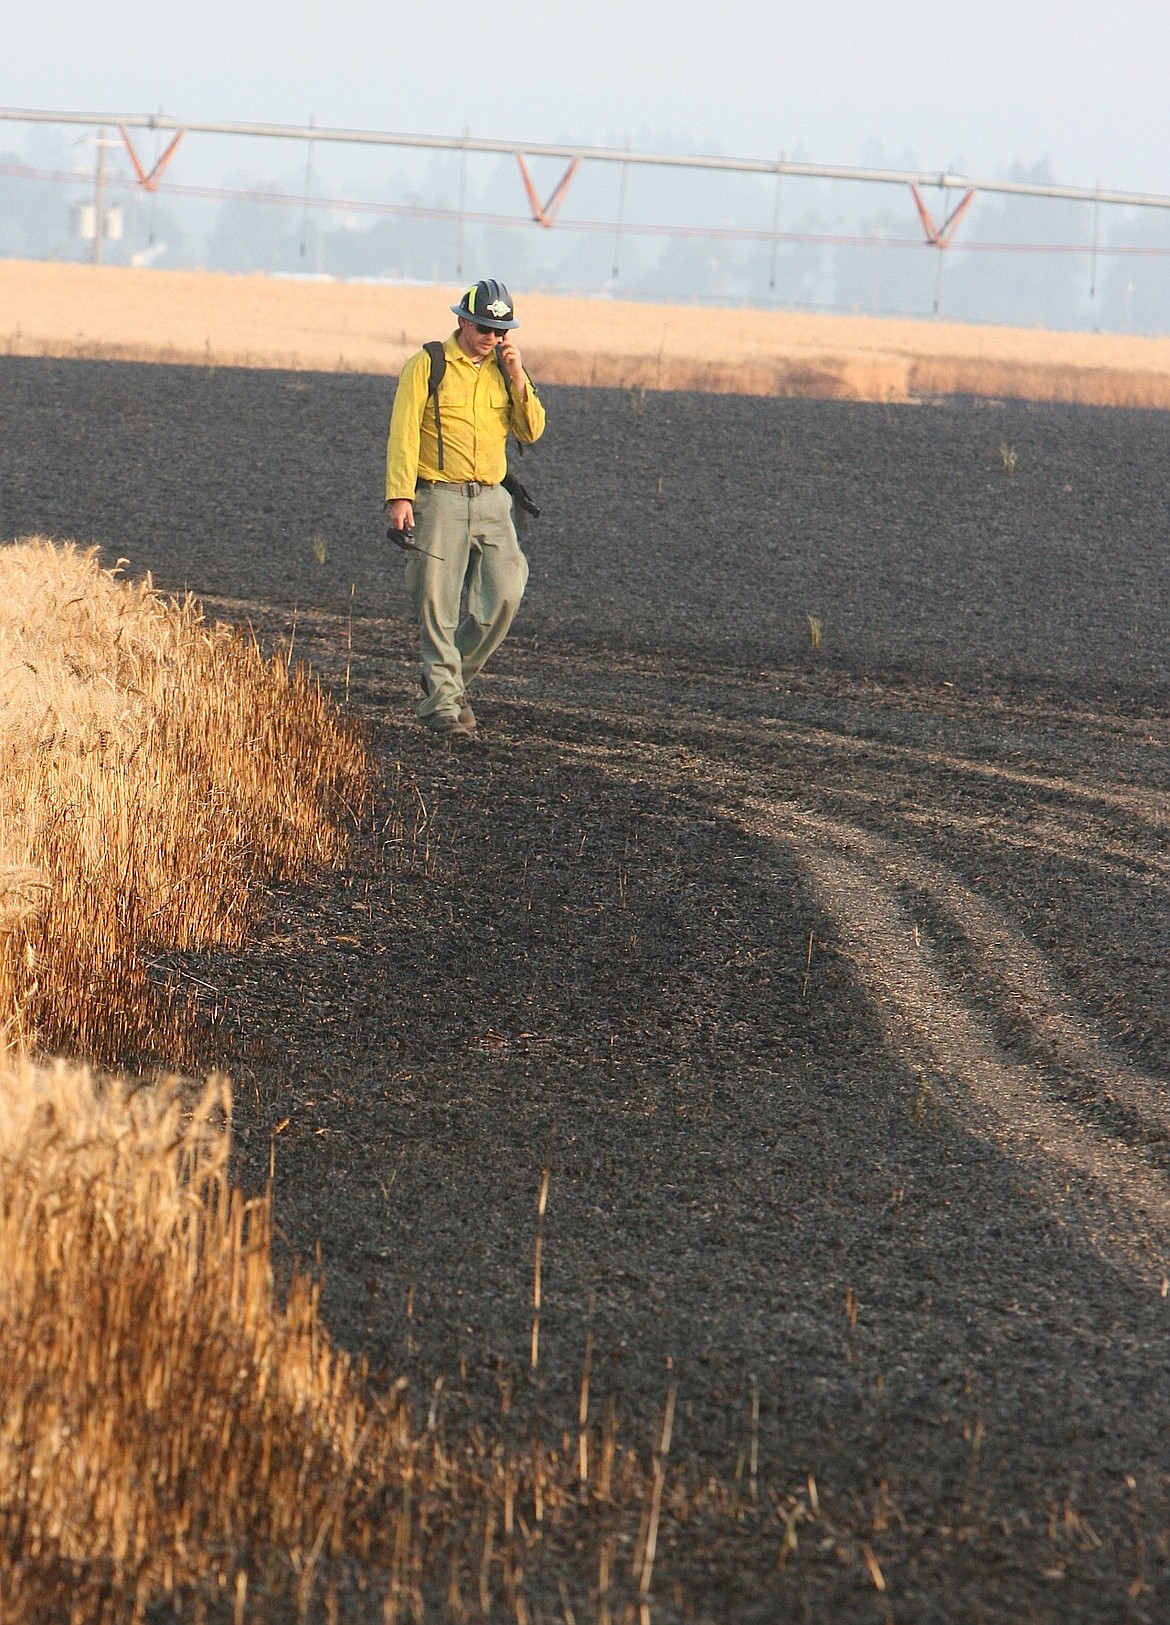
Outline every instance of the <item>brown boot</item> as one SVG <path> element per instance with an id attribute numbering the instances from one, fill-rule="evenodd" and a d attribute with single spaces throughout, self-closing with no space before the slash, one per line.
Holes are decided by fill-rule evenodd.
<path id="1" fill-rule="evenodd" d="M 474 728 L 465 725 L 457 713 L 449 712 L 437 712 L 427 719 L 425 725 L 429 733 L 436 737 L 453 743 L 462 740 L 471 740 L 474 736 Z"/>
<path id="2" fill-rule="evenodd" d="M 473 733 L 477 726 L 475 716 L 465 693 L 461 699 L 458 714 L 458 722 Z M 419 687 L 425 697 L 430 694 L 424 674 L 419 677 Z"/>

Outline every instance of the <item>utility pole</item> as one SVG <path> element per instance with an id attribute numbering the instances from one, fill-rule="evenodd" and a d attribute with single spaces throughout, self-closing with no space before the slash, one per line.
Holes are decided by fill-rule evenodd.
<path id="1" fill-rule="evenodd" d="M 309 216 L 312 188 L 313 138 L 311 134 L 308 143 L 302 215 L 300 246 L 300 256 L 302 260 L 306 258 L 309 224 Z M 315 115 L 311 115 L 309 122 L 310 131 L 315 127 Z"/>
<path id="2" fill-rule="evenodd" d="M 785 154 L 782 150 L 778 166 L 777 164 L 771 240 L 771 259 L 769 285 L 770 291 L 774 293 L 776 287 L 777 273 L 778 233 L 780 214 L 781 191 Z"/>
<path id="3" fill-rule="evenodd" d="M 94 217 L 94 236 L 92 258 L 94 264 L 100 263 L 101 251 L 101 244 L 105 229 L 105 177 L 106 133 L 104 127 L 99 129 L 97 143 L 97 154 L 95 168 Z"/>
<path id="4" fill-rule="evenodd" d="M 612 280 L 616 284 L 619 274 L 619 268 L 622 232 L 623 231 L 627 183 L 629 163 L 624 160 L 621 167 L 618 209 L 613 254 Z M 626 144 L 627 148 L 631 145 L 627 137 Z"/>
<path id="5" fill-rule="evenodd" d="M 1094 201 L 1093 224 L 1093 237 L 1090 272 L 1090 299 L 1095 300 L 1096 294 L 1099 241 L 1100 206 L 1100 180 L 1098 177 L 1097 188 L 1097 195 Z"/>
<path id="6" fill-rule="evenodd" d="M 153 248 L 156 241 L 156 222 L 158 193 L 156 184 L 150 187 L 151 198 L 148 247 Z M 154 132 L 154 159 L 151 173 L 152 177 L 157 174 L 160 143 L 160 131 L 156 125 Z M 159 110 L 159 116 L 163 114 L 163 107 L 160 103 Z"/>

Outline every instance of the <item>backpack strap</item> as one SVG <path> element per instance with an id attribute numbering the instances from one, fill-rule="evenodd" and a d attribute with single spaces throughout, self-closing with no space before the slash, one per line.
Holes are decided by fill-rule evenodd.
<path id="1" fill-rule="evenodd" d="M 444 450 L 438 394 L 445 372 L 447 364 L 443 342 L 435 340 L 424 343 L 423 348 L 429 360 L 428 397 L 433 402 L 437 444 L 437 460 L 440 471 L 444 469 Z M 511 399 L 511 387 L 507 376 L 499 362 L 498 349 L 494 353 L 496 365 L 504 384 L 510 403 Z M 517 442 L 517 451 L 524 448 Z"/>
<path id="2" fill-rule="evenodd" d="M 442 341 L 428 341 L 422 346 L 429 359 L 428 395 L 433 403 L 437 443 L 437 459 L 440 472 L 444 466 L 444 453 L 438 393 L 447 365 L 445 353 Z"/>
<path id="3" fill-rule="evenodd" d="M 512 402 L 512 388 L 507 375 L 499 359 L 499 348 L 493 351 L 494 360 L 504 385 L 510 407 Z M 514 440 L 514 448 L 517 455 L 523 454 L 525 448 L 522 442 Z"/>

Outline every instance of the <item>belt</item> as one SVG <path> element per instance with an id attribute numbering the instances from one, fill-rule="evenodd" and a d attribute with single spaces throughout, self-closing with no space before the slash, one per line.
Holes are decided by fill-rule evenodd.
<path id="1" fill-rule="evenodd" d="M 430 489 L 440 488 L 460 491 L 464 496 L 473 497 L 486 490 L 496 489 L 497 485 L 477 481 L 459 482 L 439 481 L 420 478 L 416 479 L 416 487 L 424 487 Z"/>

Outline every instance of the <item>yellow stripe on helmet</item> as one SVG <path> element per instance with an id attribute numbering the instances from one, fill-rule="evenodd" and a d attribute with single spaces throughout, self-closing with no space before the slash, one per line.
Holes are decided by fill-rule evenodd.
<path id="1" fill-rule="evenodd" d="M 466 297 L 467 310 L 474 315 L 475 307 L 475 297 L 477 290 L 478 284 L 468 289 Z"/>

